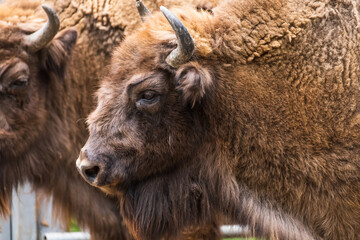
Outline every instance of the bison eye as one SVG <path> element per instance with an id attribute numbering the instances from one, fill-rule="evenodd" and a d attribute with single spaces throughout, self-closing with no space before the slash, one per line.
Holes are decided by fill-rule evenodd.
<path id="1" fill-rule="evenodd" d="M 156 106 L 160 99 L 160 94 L 155 91 L 151 90 L 147 90 L 138 95 L 138 100 L 136 101 L 136 105 L 139 110 L 149 110 L 149 106 L 151 108 L 154 106 Z"/>
<path id="2" fill-rule="evenodd" d="M 153 101 L 157 95 L 155 91 L 148 90 L 150 91 L 146 91 L 142 93 L 140 99 L 138 99 L 146 102 L 150 102 L 149 103 Z"/>
<path id="3" fill-rule="evenodd" d="M 27 86 L 28 82 L 28 79 L 26 78 L 20 78 L 18 79 L 13 82 L 12 82 L 10 86 L 12 87 L 19 88 Z"/>

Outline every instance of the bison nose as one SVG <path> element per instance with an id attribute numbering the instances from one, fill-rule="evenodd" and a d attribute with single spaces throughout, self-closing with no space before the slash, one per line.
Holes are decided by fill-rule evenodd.
<path id="1" fill-rule="evenodd" d="M 77 167 L 81 175 L 91 184 L 95 182 L 100 171 L 100 166 L 96 163 L 93 162 L 88 159 L 86 150 L 81 150 L 80 155 L 77 161 L 76 162 Z"/>
<path id="2" fill-rule="evenodd" d="M 91 165 L 88 166 L 82 165 L 81 168 L 82 175 L 91 183 L 95 182 L 96 179 L 100 170 L 99 166 L 93 165 L 95 166 Z"/>

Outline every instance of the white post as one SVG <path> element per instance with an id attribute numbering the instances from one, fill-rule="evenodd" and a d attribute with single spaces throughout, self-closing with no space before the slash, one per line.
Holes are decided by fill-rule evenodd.
<path id="1" fill-rule="evenodd" d="M 89 233 L 81 232 L 75 232 L 73 233 L 50 233 L 44 234 L 43 239 L 41 240 L 90 240 L 90 235 Z"/>
<path id="2" fill-rule="evenodd" d="M 11 240 L 11 221 L 10 216 L 6 219 L 1 219 L 0 217 L 0 240 Z"/>
<path id="3" fill-rule="evenodd" d="M 233 237 L 246 236 L 250 236 L 248 227 L 246 227 L 238 225 L 222 225 L 221 228 L 221 232 L 223 237 Z"/>
<path id="4" fill-rule="evenodd" d="M 31 184 L 27 183 L 18 189 L 18 191 L 13 190 L 12 209 L 11 225 L 12 239 L 10 240 L 37 240 L 36 211 L 36 197 L 34 192 L 32 192 Z"/>
<path id="5" fill-rule="evenodd" d="M 45 235 L 50 232 L 54 233 L 59 232 L 63 232 L 66 230 L 61 227 L 61 225 L 57 220 L 53 218 L 52 213 L 52 197 L 49 197 L 51 198 L 47 200 L 45 199 L 38 203 L 38 205 L 40 209 L 38 209 L 39 213 L 37 221 L 38 223 L 39 236 L 38 240 L 43 240 Z"/>

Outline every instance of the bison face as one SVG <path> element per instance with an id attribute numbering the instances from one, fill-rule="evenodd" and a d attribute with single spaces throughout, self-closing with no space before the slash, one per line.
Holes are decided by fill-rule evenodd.
<path id="1" fill-rule="evenodd" d="M 54 84 L 59 84 L 64 75 L 65 61 L 76 41 L 77 32 L 73 30 L 68 30 L 63 32 L 56 38 L 52 40 L 57 31 L 52 34 L 51 39 L 40 39 L 43 43 L 35 42 L 36 48 L 32 45 L 34 38 L 25 31 L 15 27 L 6 27 L 1 31 L 0 38 L 0 157 L 2 163 L 8 159 L 12 159 L 17 158 L 30 149 L 32 145 L 36 143 L 41 134 L 46 134 L 46 122 L 51 117 L 48 113 L 52 103 L 51 89 Z M 50 43 L 44 43 L 44 40 L 51 41 Z"/>
<path id="2" fill-rule="evenodd" d="M 37 117 L 37 106 L 44 105 L 39 103 L 40 98 L 34 90 L 36 87 L 33 78 L 31 80 L 30 67 L 26 59 L 13 56 L 4 57 L 4 52 L 10 49 L 0 50 L 0 55 L 2 55 L 2 61 L 0 61 L 0 113 L 0 151 L 2 154 L 7 153 L 13 155 L 23 147 L 24 149 L 22 141 L 26 142 L 28 137 L 29 130 L 33 129 L 32 121 L 41 125 L 43 117 L 41 115 Z M 30 93 L 34 92 L 35 94 L 30 99 Z"/>
<path id="3" fill-rule="evenodd" d="M 103 82 L 98 94 L 98 107 L 90 116 L 88 120 L 90 132 L 90 137 L 83 149 L 77 162 L 78 169 L 82 175 L 89 183 L 100 187 L 107 192 L 114 193 L 119 190 L 125 190 L 141 182 L 167 174 L 190 164 L 201 149 L 202 144 L 206 139 L 208 125 L 201 109 L 202 101 L 206 101 L 205 93 L 213 87 L 212 73 L 196 61 L 190 61 L 194 50 L 193 40 L 183 24 L 165 8 L 161 9 L 175 31 L 175 35 L 166 31 L 153 36 L 149 35 L 146 29 L 128 37 L 117 50 L 114 54 L 110 73 Z M 159 24 L 169 26 L 164 17 Z M 143 42 L 137 41 L 143 37 L 148 38 Z"/>
<path id="4" fill-rule="evenodd" d="M 97 108 L 89 117 L 90 138 L 82 150 L 77 163 L 80 172 L 89 183 L 102 187 L 106 191 L 110 192 L 125 188 L 140 181 L 157 176 L 165 172 L 170 172 L 187 164 L 197 152 L 199 145 L 203 142 L 206 124 L 200 120 L 199 113 L 195 110 L 209 84 L 210 74 L 196 63 L 189 63 L 177 71 L 173 71 L 166 69 L 161 69 L 154 71 L 144 69 L 141 74 L 137 68 L 133 72 L 120 72 L 116 70 L 103 84 L 98 93 L 99 102 Z"/>

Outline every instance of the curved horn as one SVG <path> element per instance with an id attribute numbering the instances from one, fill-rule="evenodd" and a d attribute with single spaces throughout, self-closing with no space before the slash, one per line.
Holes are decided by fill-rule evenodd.
<path id="1" fill-rule="evenodd" d="M 160 9 L 166 18 L 168 20 L 176 35 L 178 47 L 174 50 L 167 56 L 166 61 L 169 65 L 175 68 L 189 60 L 193 54 L 194 50 L 194 44 L 193 40 L 191 36 L 186 28 L 179 19 L 172 14 L 168 9 L 162 6 L 161 5 Z"/>
<path id="2" fill-rule="evenodd" d="M 136 6 L 137 8 L 142 21 L 143 22 L 144 22 L 146 17 L 151 15 L 151 13 L 145 6 L 141 0 L 135 0 L 136 2 Z"/>
<path id="3" fill-rule="evenodd" d="M 25 43 L 28 47 L 29 51 L 34 52 L 38 51 L 51 41 L 59 30 L 60 22 L 58 17 L 56 13 L 53 9 L 46 5 L 42 5 L 42 7 L 46 13 L 48 17 L 48 21 L 44 24 L 42 28 L 35 32 L 25 37 Z"/>

